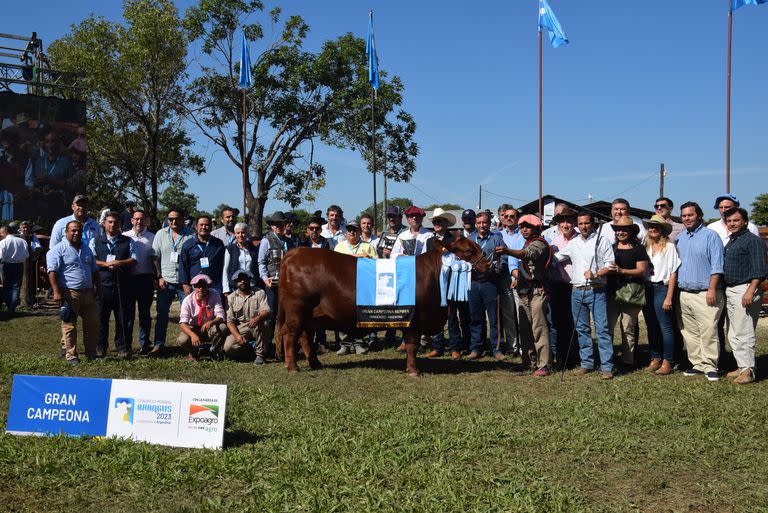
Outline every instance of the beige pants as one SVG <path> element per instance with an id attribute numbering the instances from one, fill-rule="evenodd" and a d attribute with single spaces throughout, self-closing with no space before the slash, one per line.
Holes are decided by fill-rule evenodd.
<path id="1" fill-rule="evenodd" d="M 206 331 L 202 331 L 200 327 L 196 326 L 190 326 L 193 332 L 198 335 L 202 344 L 211 344 L 211 353 L 218 353 L 222 348 L 225 335 L 229 331 L 225 323 L 221 322 L 212 326 Z M 178 345 L 184 348 L 192 354 L 197 355 L 198 348 L 193 346 L 191 338 L 183 332 L 180 332 L 177 338 Z"/>
<path id="2" fill-rule="evenodd" d="M 704 372 L 716 372 L 719 355 L 719 342 L 717 332 L 718 321 L 724 307 L 724 298 L 722 290 L 717 290 L 715 306 L 709 306 L 706 301 L 706 290 L 696 293 L 680 291 L 680 307 L 677 312 L 678 323 L 689 359 L 694 369 Z"/>
<path id="3" fill-rule="evenodd" d="M 529 293 L 518 294 L 518 327 L 522 351 L 530 362 L 531 368 L 538 369 L 551 366 L 552 360 L 549 336 L 549 328 L 546 316 L 548 305 L 548 297 L 539 288 Z"/>
<path id="4" fill-rule="evenodd" d="M 736 285 L 738 286 L 727 287 L 725 292 L 728 321 L 728 340 L 740 371 L 749 368 L 755 370 L 755 340 L 756 328 L 761 307 L 761 295 L 758 288 L 748 308 L 743 307 L 741 302 L 749 284 Z"/>
<path id="5" fill-rule="evenodd" d="M 636 328 L 642 307 L 641 306 L 629 305 L 617 302 L 614 298 L 609 298 L 607 312 L 608 322 L 608 328 L 612 341 L 617 323 L 620 327 L 622 355 L 622 362 L 627 365 L 632 366 L 635 364 L 635 357 L 637 345 L 636 335 Z"/>
<path id="6" fill-rule="evenodd" d="M 87 358 L 95 358 L 98 339 L 99 321 L 99 308 L 92 289 L 75 290 L 69 289 L 63 289 L 64 300 L 68 302 L 75 315 L 83 319 L 83 344 Z M 66 352 L 66 359 L 71 360 L 77 358 L 77 319 L 72 323 L 61 322 L 62 344 Z"/>
<path id="7" fill-rule="evenodd" d="M 263 321 L 254 328 L 249 328 L 247 323 L 242 323 L 237 326 L 238 332 L 245 338 L 246 342 L 251 340 L 255 341 L 255 349 L 248 344 L 235 348 L 237 342 L 234 336 L 230 333 L 224 342 L 223 350 L 228 357 L 237 360 L 246 360 L 253 359 L 254 356 L 264 356 L 264 342 L 266 330 Z"/>

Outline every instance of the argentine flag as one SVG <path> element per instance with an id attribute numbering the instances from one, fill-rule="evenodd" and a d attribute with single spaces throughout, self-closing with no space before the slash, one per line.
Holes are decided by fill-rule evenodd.
<path id="1" fill-rule="evenodd" d="M 539 30 L 544 29 L 548 30 L 550 41 L 553 47 L 556 48 L 569 43 L 556 16 L 550 7 L 546 0 L 539 0 L 539 23 L 538 21 Z M 732 0 L 735 2 L 741 0 Z M 765 0 L 757 0 L 760 1 L 767 1 Z"/>

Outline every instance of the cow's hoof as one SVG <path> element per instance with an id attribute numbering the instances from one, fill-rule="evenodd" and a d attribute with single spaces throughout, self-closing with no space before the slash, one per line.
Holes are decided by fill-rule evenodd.
<path id="1" fill-rule="evenodd" d="M 419 370 L 415 369 L 408 369 L 407 372 L 408 376 L 412 378 L 417 378 L 421 375 L 420 374 Z"/>
<path id="2" fill-rule="evenodd" d="M 321 370 L 323 367 L 322 363 L 319 360 L 315 359 L 309 361 L 309 366 L 311 370 L 315 371 L 317 370 Z"/>
<path id="3" fill-rule="evenodd" d="M 295 364 L 291 365 L 286 365 L 286 368 L 289 373 L 298 373 L 300 370 L 300 368 Z"/>

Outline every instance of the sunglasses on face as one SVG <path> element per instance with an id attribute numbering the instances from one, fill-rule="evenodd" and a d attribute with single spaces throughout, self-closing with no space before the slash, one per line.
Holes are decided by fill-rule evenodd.
<path id="1" fill-rule="evenodd" d="M 666 204 L 655 204 L 654 207 L 656 210 L 663 209 L 667 209 L 670 207 Z"/>
<path id="2" fill-rule="evenodd" d="M 180 218 L 178 217 L 170 217 L 166 219 L 170 222 L 176 222 L 180 220 Z"/>
<path id="3" fill-rule="evenodd" d="M 322 229 L 318 226 L 310 226 L 309 225 L 308 230 L 313 231 L 319 231 Z"/>
<path id="4" fill-rule="evenodd" d="M 618 232 L 628 233 L 630 231 L 628 227 L 618 227 L 613 231 Z"/>

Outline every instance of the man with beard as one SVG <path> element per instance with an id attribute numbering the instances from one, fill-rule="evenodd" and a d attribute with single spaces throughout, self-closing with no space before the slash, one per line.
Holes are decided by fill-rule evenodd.
<path id="1" fill-rule="evenodd" d="M 388 227 L 378 240 L 376 245 L 379 258 L 390 258 L 391 251 L 398 236 L 407 229 L 402 223 L 402 213 L 400 207 L 393 205 L 388 208 L 387 215 Z"/>
<path id="2" fill-rule="evenodd" d="M 327 224 L 323 225 L 321 235 L 327 239 L 332 250 L 337 243 L 345 240 L 345 227 L 343 221 L 343 210 L 337 205 L 331 205 L 327 210 L 326 214 L 328 219 Z"/>
<path id="3" fill-rule="evenodd" d="M 201 215 L 195 225 L 196 235 L 185 242 L 181 248 L 179 271 L 179 281 L 183 287 L 185 296 L 192 293 L 191 278 L 201 273 L 207 275 L 211 280 L 209 287 L 219 293 L 223 290 L 222 276 L 224 261 L 225 247 L 221 240 L 211 236 L 212 220 L 209 215 Z"/>
<path id="4" fill-rule="evenodd" d="M 251 281 L 255 278 L 249 270 L 240 269 L 231 276 L 230 281 L 236 284 L 236 290 L 228 295 L 227 324 L 229 334 L 224 343 L 224 351 L 227 356 L 236 360 L 244 360 L 253 359 L 253 363 L 259 365 L 264 364 L 264 337 L 267 332 L 266 322 L 270 315 L 270 311 L 264 290 L 258 289 L 252 290 Z"/>
<path id="5" fill-rule="evenodd" d="M 221 210 L 221 218 L 222 226 L 212 231 L 211 236 L 220 239 L 226 248 L 235 241 L 235 236 L 234 229 L 237 222 L 237 216 L 236 209 L 226 206 Z"/>

